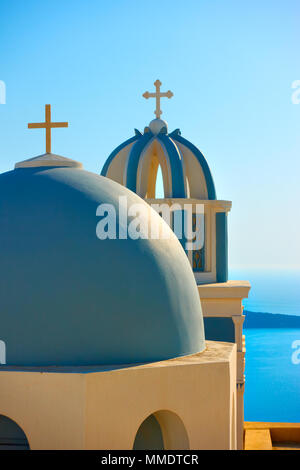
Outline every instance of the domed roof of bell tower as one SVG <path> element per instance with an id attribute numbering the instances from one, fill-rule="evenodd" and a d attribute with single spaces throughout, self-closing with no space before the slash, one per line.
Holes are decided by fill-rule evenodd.
<path id="1" fill-rule="evenodd" d="M 169 198 L 194 198 L 204 200 L 216 200 L 216 193 L 213 178 L 207 162 L 201 151 L 193 144 L 182 136 L 179 128 L 168 134 L 167 123 L 160 119 L 155 119 L 145 128 L 144 133 L 136 130 L 135 136 L 122 143 L 110 154 L 103 167 L 101 175 L 113 179 L 144 198 L 155 198 L 155 184 L 158 167 L 160 165 L 162 172 L 165 196 Z"/>

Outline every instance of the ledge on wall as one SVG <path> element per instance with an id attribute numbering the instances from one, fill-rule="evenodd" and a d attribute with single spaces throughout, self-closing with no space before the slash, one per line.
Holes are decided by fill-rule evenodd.
<path id="1" fill-rule="evenodd" d="M 277 423 L 255 422 L 244 422 L 244 450 L 300 450 L 300 423 Z"/>

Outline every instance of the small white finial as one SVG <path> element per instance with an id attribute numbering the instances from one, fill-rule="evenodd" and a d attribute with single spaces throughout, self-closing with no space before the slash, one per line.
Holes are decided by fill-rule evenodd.
<path id="1" fill-rule="evenodd" d="M 154 82 L 155 89 L 156 87 L 156 91 L 155 93 L 151 93 L 147 91 L 143 94 L 143 97 L 147 99 L 150 98 L 156 98 L 156 109 L 154 113 L 158 119 L 159 119 L 162 112 L 160 108 L 160 98 L 165 97 L 169 98 L 169 99 L 173 97 L 173 93 L 169 90 L 166 92 L 160 92 L 160 88 L 162 84 L 159 79 Z"/>
<path id="2" fill-rule="evenodd" d="M 164 127 L 166 134 L 168 131 L 168 126 L 167 122 L 161 119 L 157 119 L 157 118 L 150 122 L 149 127 L 152 133 L 155 135 L 159 134 L 162 130 Z"/>

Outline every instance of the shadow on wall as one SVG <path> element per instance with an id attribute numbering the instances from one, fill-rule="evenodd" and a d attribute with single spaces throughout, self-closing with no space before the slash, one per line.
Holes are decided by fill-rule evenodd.
<path id="1" fill-rule="evenodd" d="M 136 435 L 133 447 L 134 450 L 189 450 L 189 441 L 186 429 L 182 421 L 177 414 L 166 410 L 161 410 L 149 415 L 141 424 Z"/>

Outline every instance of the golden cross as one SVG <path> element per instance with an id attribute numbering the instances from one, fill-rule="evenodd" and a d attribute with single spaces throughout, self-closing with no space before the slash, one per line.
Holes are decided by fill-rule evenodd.
<path id="1" fill-rule="evenodd" d="M 51 105 L 46 103 L 45 108 L 45 122 L 43 123 L 29 123 L 28 126 L 29 129 L 45 128 L 46 130 L 46 153 L 51 153 L 51 129 L 54 128 L 64 127 L 68 127 L 68 122 L 51 122 Z"/>
<path id="2" fill-rule="evenodd" d="M 149 93 L 147 90 L 143 95 L 143 97 L 147 99 L 152 97 L 156 98 L 156 109 L 154 113 L 156 116 L 156 118 L 160 118 L 160 116 L 162 112 L 160 108 L 160 98 L 165 97 L 170 98 L 168 99 L 172 98 L 173 94 L 170 90 L 166 92 L 160 92 L 160 88 L 162 84 L 158 79 L 154 83 L 155 89 L 156 87 L 156 92 L 154 93 Z"/>

